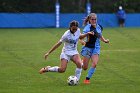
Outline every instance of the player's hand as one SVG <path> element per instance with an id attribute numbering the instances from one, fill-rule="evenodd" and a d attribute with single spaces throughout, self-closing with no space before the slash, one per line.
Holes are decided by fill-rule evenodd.
<path id="1" fill-rule="evenodd" d="M 94 33 L 95 32 L 92 31 L 88 32 L 88 34 L 94 35 Z"/>
<path id="2" fill-rule="evenodd" d="M 87 43 L 83 40 L 80 40 L 81 45 L 85 45 Z"/>
<path id="3" fill-rule="evenodd" d="M 107 39 L 106 38 L 105 43 L 109 43 L 109 39 Z"/>
<path id="4" fill-rule="evenodd" d="M 50 53 L 46 53 L 44 56 L 45 60 L 46 60 L 49 54 Z"/>

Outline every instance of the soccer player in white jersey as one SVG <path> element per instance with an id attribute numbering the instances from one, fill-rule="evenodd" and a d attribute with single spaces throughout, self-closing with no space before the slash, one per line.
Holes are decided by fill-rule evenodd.
<path id="1" fill-rule="evenodd" d="M 56 66 L 50 67 L 52 66 L 47 66 L 43 68 L 40 69 L 39 73 L 41 74 L 47 72 L 57 72 L 62 73 L 66 71 L 67 65 L 70 60 L 74 62 L 75 63 L 77 67 L 75 71 L 75 75 L 78 79 L 79 81 L 81 74 L 82 70 L 81 59 L 79 54 L 77 50 L 77 46 L 79 38 L 81 33 L 80 34 L 80 29 L 78 28 L 78 24 L 79 25 L 77 21 L 73 20 L 74 21 L 70 22 L 69 30 L 66 31 L 58 42 L 46 53 L 44 57 L 45 57 L 46 60 L 47 58 L 50 54 L 51 53 L 56 49 L 63 43 L 64 43 L 64 44 L 61 55 L 60 56 L 61 63 L 60 66 Z"/>

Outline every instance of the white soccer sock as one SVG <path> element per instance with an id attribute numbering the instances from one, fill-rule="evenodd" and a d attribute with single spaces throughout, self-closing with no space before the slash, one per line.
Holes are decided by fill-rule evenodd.
<path id="1" fill-rule="evenodd" d="M 81 64 L 82 68 L 83 66 L 83 61 Z"/>
<path id="2" fill-rule="evenodd" d="M 84 64 L 83 65 L 83 60 L 81 60 L 82 61 L 81 64 L 82 68 Z"/>
<path id="3" fill-rule="evenodd" d="M 82 69 L 83 68 L 76 68 L 75 73 L 75 75 L 78 79 L 79 80 L 81 75 Z"/>
<path id="4" fill-rule="evenodd" d="M 60 67 L 57 66 L 52 67 L 48 68 L 48 71 L 51 72 L 58 72 L 58 68 Z"/>

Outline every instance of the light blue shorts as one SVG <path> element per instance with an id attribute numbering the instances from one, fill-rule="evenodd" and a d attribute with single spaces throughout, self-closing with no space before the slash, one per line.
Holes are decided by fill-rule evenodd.
<path id="1" fill-rule="evenodd" d="M 82 46 L 81 55 L 84 57 L 90 58 L 92 55 L 97 54 L 99 55 L 100 53 L 100 47 L 90 48 L 84 46 L 83 48 Z"/>

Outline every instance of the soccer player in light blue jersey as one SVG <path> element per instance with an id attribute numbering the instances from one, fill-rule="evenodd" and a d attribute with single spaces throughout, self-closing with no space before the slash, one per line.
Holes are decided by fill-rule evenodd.
<path id="1" fill-rule="evenodd" d="M 105 39 L 102 34 L 103 27 L 97 23 L 97 15 L 94 13 L 92 13 L 88 15 L 84 21 L 84 25 L 86 25 L 83 30 L 83 34 L 81 34 L 81 38 L 84 38 L 82 39 L 86 38 L 85 41 L 81 41 L 81 42 L 84 46 L 82 47 L 81 54 L 83 57 L 83 69 L 86 70 L 88 69 L 89 60 L 91 59 L 92 63 L 92 64 L 89 70 L 88 71 L 88 73 L 85 80 L 84 81 L 85 84 L 89 84 L 91 82 L 89 81 L 92 76 L 94 73 L 95 72 L 97 63 L 98 63 L 100 51 L 100 40 L 106 43 L 109 43 L 109 39 Z M 92 32 L 92 34 L 88 34 L 90 33 Z"/>

